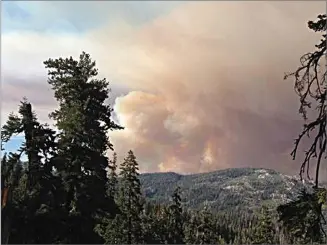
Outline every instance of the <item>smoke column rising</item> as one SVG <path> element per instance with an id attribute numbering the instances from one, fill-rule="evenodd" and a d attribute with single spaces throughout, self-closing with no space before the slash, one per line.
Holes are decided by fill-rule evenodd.
<path id="1" fill-rule="evenodd" d="M 293 162 L 290 157 L 294 139 L 298 134 L 303 121 L 297 112 L 299 104 L 293 89 L 293 80 L 283 81 L 284 72 L 292 71 L 298 67 L 300 56 L 313 49 L 315 44 L 320 37 L 308 30 L 307 23 L 325 10 L 325 3 L 319 2 L 186 2 L 170 13 L 157 19 L 149 24 L 134 28 L 122 21 L 116 24 L 124 31 L 118 31 L 112 27 L 92 33 L 94 41 L 103 46 L 95 51 L 100 70 L 104 70 L 129 88 L 130 92 L 116 99 L 114 108 L 121 125 L 125 127 L 124 131 L 110 133 L 116 150 L 121 158 L 125 155 L 128 149 L 133 149 L 139 161 L 141 171 L 172 171 L 184 173 L 202 172 L 231 167 L 266 167 L 289 173 L 298 173 L 299 162 Z"/>

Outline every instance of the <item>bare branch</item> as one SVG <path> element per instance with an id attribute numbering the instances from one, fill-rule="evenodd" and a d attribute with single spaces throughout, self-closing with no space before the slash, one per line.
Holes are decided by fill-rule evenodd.
<path id="1" fill-rule="evenodd" d="M 310 137 L 310 133 L 314 134 L 311 145 L 305 153 L 303 162 L 300 167 L 300 175 L 301 180 L 305 171 L 308 178 L 311 179 L 309 175 L 310 165 L 312 159 L 316 160 L 315 186 L 318 187 L 319 181 L 319 172 L 322 160 L 322 159 L 326 159 L 326 144 L 327 139 L 326 132 L 327 109 L 326 92 L 327 87 L 326 78 L 327 74 L 326 67 L 320 65 L 327 60 L 323 60 L 326 56 L 326 34 L 323 34 L 321 42 L 316 47 L 316 51 L 303 55 L 300 59 L 301 66 L 294 72 L 285 75 L 285 79 L 292 77 L 296 78 L 294 88 L 296 93 L 299 97 L 301 105 L 300 104 L 299 112 L 303 117 L 305 121 L 308 121 L 308 110 L 317 115 L 315 118 L 311 119 L 309 123 L 305 123 L 302 131 L 299 136 L 295 141 L 295 145 L 291 155 L 295 161 L 299 145 L 303 140 L 304 136 Z M 316 32 L 324 32 L 326 29 L 326 15 L 319 15 L 317 22 L 310 21 L 308 24 L 309 28 Z M 316 108 L 312 108 L 312 103 L 316 104 Z"/>

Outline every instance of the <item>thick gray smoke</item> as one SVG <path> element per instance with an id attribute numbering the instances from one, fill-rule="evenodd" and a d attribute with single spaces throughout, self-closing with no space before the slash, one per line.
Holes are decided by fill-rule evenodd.
<path id="1" fill-rule="evenodd" d="M 117 41 L 116 46 L 122 60 L 107 61 L 110 65 L 107 69 L 115 69 L 120 80 L 127 84 L 133 91 L 124 96 L 116 99 L 115 109 L 122 125 L 126 127 L 125 131 L 112 133 L 115 148 L 121 156 L 129 148 L 134 149 L 141 165 L 141 171 L 176 171 L 185 173 L 207 171 L 230 167 L 241 167 L 246 166 L 275 168 L 287 172 L 297 172 L 299 163 L 292 162 L 289 154 L 293 146 L 293 141 L 303 124 L 298 113 L 298 101 L 293 90 L 293 81 L 283 81 L 284 72 L 292 71 L 298 66 L 300 56 L 313 48 L 318 36 L 308 30 L 307 21 L 314 18 L 325 9 L 323 3 L 288 2 L 198 2 L 185 4 L 171 13 L 142 28 L 125 31 L 123 42 Z M 114 42 L 102 36 L 101 42 Z"/>

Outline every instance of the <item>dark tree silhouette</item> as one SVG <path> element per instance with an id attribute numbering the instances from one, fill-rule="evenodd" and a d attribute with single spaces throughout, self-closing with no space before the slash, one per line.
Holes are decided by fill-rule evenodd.
<path id="1" fill-rule="evenodd" d="M 314 242 L 319 243 L 323 243 L 323 239 L 327 236 L 322 225 L 327 223 L 322 213 L 322 205 L 326 199 L 326 191 L 322 188 L 317 188 L 314 193 L 309 193 L 305 190 L 302 190 L 298 198 L 288 203 L 278 206 L 277 211 L 279 215 L 279 221 L 281 221 L 283 225 L 283 229 L 288 237 L 290 243 L 295 243 L 301 241 L 307 243 Z"/>
<path id="2" fill-rule="evenodd" d="M 309 29 L 314 31 L 323 33 L 322 38 L 319 44 L 315 45 L 315 50 L 302 56 L 300 60 L 301 64 L 299 68 L 294 72 L 285 75 L 285 79 L 291 77 L 295 77 L 295 90 L 300 98 L 301 105 L 299 111 L 302 115 L 305 121 L 303 129 L 299 136 L 295 141 L 295 147 L 291 154 L 294 160 L 298 151 L 298 147 L 306 135 L 310 139 L 310 133 L 315 134 L 311 141 L 311 144 L 305 153 L 305 156 L 300 169 L 301 180 L 305 171 L 308 179 L 311 179 L 309 175 L 310 164 L 311 160 L 316 159 L 315 186 L 318 187 L 319 179 L 319 171 L 322 160 L 327 158 L 326 145 L 326 122 L 327 116 L 326 112 L 327 108 L 326 93 L 327 84 L 326 79 L 326 26 L 326 14 L 323 15 L 319 15 L 317 21 L 309 21 L 308 24 Z M 308 119 L 308 112 L 311 112 L 313 119 Z"/>

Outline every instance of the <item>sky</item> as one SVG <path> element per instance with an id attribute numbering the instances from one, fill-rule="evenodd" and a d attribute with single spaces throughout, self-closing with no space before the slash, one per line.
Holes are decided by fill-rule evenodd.
<path id="1" fill-rule="evenodd" d="M 283 80 L 284 73 L 295 70 L 299 63 L 299 59 L 304 53 L 312 51 L 320 36 L 308 30 L 307 21 L 315 19 L 318 14 L 325 12 L 325 2 L 311 1 L 232 2 L 214 1 L 203 2 L 141 1 L 120 2 L 108 1 L 45 1 L 8 1 L 2 2 L 1 27 L 2 125 L 11 111 L 16 111 L 20 100 L 25 96 L 30 100 L 41 121 L 51 123 L 47 116 L 57 106 L 47 80 L 47 72 L 42 62 L 49 58 L 77 56 L 84 50 L 97 62 L 100 77 L 106 77 L 111 83 L 112 92 L 110 101 L 118 121 L 126 129 L 109 133 L 120 161 L 131 148 L 135 153 L 142 172 L 173 171 L 181 173 L 193 173 L 210 171 L 232 167 L 259 167 L 272 168 L 286 173 L 295 174 L 299 172 L 300 157 L 296 162 L 291 160 L 290 151 L 304 121 L 298 113 L 299 102 L 294 92 L 292 80 Z M 16 138 L 6 145 L 6 150 L 13 150 L 23 139 Z"/>

